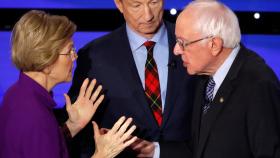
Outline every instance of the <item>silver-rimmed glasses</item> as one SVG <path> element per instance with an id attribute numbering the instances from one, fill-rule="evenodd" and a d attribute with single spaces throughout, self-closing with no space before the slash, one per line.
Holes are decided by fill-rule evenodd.
<path id="1" fill-rule="evenodd" d="M 214 36 L 207 36 L 196 40 L 195 40 L 188 42 L 187 42 L 182 39 L 177 38 L 176 41 L 176 42 L 180 47 L 183 51 L 185 48 L 186 47 L 191 44 L 201 41 L 205 39 L 211 38 Z"/>
<path id="2" fill-rule="evenodd" d="M 73 60 L 77 58 L 78 56 L 76 52 L 76 50 L 73 46 L 68 53 L 62 53 L 58 55 L 70 55 L 71 59 L 73 59 Z"/>

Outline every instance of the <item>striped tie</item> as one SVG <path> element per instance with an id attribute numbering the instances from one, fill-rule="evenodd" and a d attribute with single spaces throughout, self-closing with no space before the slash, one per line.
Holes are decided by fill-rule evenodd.
<path id="1" fill-rule="evenodd" d="M 210 77 L 206 88 L 205 97 L 205 104 L 202 109 L 203 110 L 203 114 L 206 114 L 210 107 L 210 103 L 212 102 L 213 98 L 213 93 L 215 85 L 215 80 L 214 82 L 213 77 Z"/>
<path id="2" fill-rule="evenodd" d="M 162 106 L 161 95 L 160 84 L 159 79 L 157 66 L 155 61 L 153 57 L 153 50 L 155 43 L 156 42 L 150 41 L 146 41 L 144 44 L 147 50 L 147 58 L 145 66 L 145 92 L 149 105 L 158 124 L 160 126 L 162 122 Z"/>

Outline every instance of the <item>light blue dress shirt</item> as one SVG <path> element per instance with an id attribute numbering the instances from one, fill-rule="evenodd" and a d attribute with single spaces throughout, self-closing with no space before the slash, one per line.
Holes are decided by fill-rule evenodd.
<path id="1" fill-rule="evenodd" d="M 215 80 L 215 85 L 213 93 L 213 98 L 214 98 L 218 90 L 226 76 L 230 68 L 238 53 L 240 49 L 240 45 L 237 45 L 232 51 L 225 61 L 224 62 L 218 69 L 213 76 L 214 82 Z"/>
<path id="2" fill-rule="evenodd" d="M 143 44 L 147 41 L 152 41 L 156 42 L 153 52 L 153 56 L 158 68 L 159 78 L 161 91 L 162 107 L 162 112 L 164 111 L 165 103 L 167 88 L 168 68 L 169 54 L 169 48 L 167 32 L 166 28 L 164 24 L 160 27 L 157 33 L 150 39 L 143 37 L 135 32 L 126 24 L 126 29 L 130 46 L 137 69 L 142 83 L 143 89 L 145 89 L 145 65 L 147 57 L 147 52 L 146 48 Z M 153 158 L 159 158 L 160 154 L 160 147 L 158 142 L 154 142 L 155 146 L 155 149 L 154 153 Z"/>
<path id="3" fill-rule="evenodd" d="M 130 46 L 137 69 L 142 83 L 143 89 L 145 89 L 145 65 L 147 57 L 147 52 L 146 47 L 142 44 L 147 41 L 152 41 L 156 42 L 155 46 L 154 47 L 153 56 L 157 65 L 159 76 L 160 86 L 161 90 L 162 108 L 164 110 L 167 88 L 168 69 L 169 53 L 169 46 L 168 41 L 167 32 L 166 28 L 164 24 L 160 27 L 157 33 L 150 39 L 143 37 L 135 32 L 126 24 L 126 28 L 129 42 Z"/>

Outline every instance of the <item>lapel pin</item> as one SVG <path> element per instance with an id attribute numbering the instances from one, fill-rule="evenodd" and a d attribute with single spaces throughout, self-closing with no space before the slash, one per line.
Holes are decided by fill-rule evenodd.
<path id="1" fill-rule="evenodd" d="M 219 100 L 220 103 L 223 103 L 224 102 L 224 98 L 222 96 Z"/>

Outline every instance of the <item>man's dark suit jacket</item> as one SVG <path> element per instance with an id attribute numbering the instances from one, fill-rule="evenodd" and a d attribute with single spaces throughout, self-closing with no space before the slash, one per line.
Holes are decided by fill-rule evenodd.
<path id="1" fill-rule="evenodd" d="M 201 116 L 202 106 L 204 101 L 205 89 L 208 79 L 205 77 L 201 77 L 196 92 L 192 122 L 192 144 L 190 145 L 195 158 L 280 158 L 280 133 L 279 129 L 280 121 L 280 83 L 273 71 L 266 65 L 263 59 L 253 52 L 242 46 L 226 77 L 217 92 L 209 110 L 204 116 Z M 170 157 L 173 151 L 178 157 L 184 157 L 187 150 L 187 144 L 173 143 L 162 144 L 161 152 L 163 151 L 162 157 Z"/>
<path id="2" fill-rule="evenodd" d="M 165 24 L 168 32 L 169 52 L 169 57 L 168 74 L 166 101 L 164 109 L 162 127 L 158 126 L 146 99 L 145 93 L 140 80 L 129 43 L 125 25 L 107 35 L 92 41 L 80 50 L 78 54 L 77 65 L 74 76 L 72 85 L 69 91 L 70 96 L 74 101 L 77 96 L 83 80 L 88 77 L 92 79 L 95 78 L 103 87 L 105 95 L 105 99 L 98 109 L 93 119 L 97 122 L 100 127 L 111 128 L 113 125 L 121 116 L 132 117 L 137 130 L 134 134 L 143 139 L 150 141 L 175 141 L 184 140 L 186 141 L 190 139 L 190 124 L 192 108 L 191 97 L 187 97 L 194 94 L 187 92 L 191 90 L 191 84 L 188 84 L 190 79 L 182 65 L 181 59 L 173 54 L 173 48 L 175 44 L 174 25 L 167 22 Z M 79 134 L 76 139 L 83 144 L 80 152 L 88 152 L 92 153 L 94 148 L 92 124 L 91 124 Z M 75 147 L 69 150 L 75 150 Z"/>

